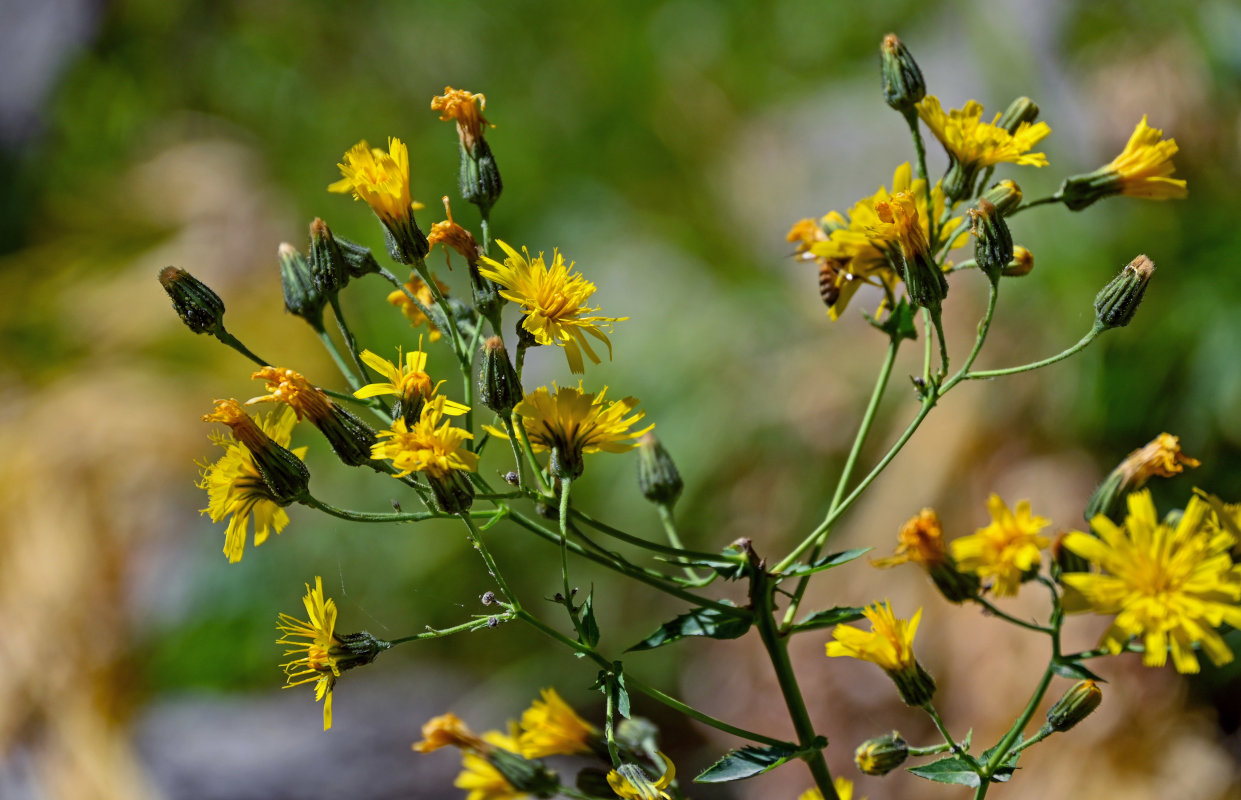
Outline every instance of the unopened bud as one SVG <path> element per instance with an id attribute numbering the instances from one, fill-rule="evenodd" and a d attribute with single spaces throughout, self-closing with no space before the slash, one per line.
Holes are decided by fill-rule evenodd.
<path id="1" fill-rule="evenodd" d="M 273 441 L 243 409 L 239 402 L 231 400 L 217 400 L 213 412 L 202 417 L 203 421 L 221 423 L 229 426 L 235 439 L 249 451 L 272 501 L 281 506 L 286 506 L 304 497 L 308 487 L 310 474 L 304 463 L 295 454 Z"/>
<path id="2" fill-rule="evenodd" d="M 1006 179 L 997 183 L 985 192 L 982 197 L 992 203 L 1002 215 L 1007 216 L 1020 205 L 1023 198 L 1022 192 L 1018 184 L 1010 179 Z"/>
<path id="3" fill-rule="evenodd" d="M 983 197 L 978 201 L 976 209 L 970 209 L 968 213 L 971 219 L 972 232 L 975 237 L 975 261 L 980 268 L 994 284 L 998 282 L 1003 271 L 1013 258 L 1014 250 L 1011 235 L 1002 215 L 994 205 Z"/>
<path id="4" fill-rule="evenodd" d="M 383 469 L 378 461 L 372 460 L 372 449 L 377 440 L 376 432 L 359 418 L 336 403 L 330 402 L 330 413 L 321 417 L 311 419 L 328 441 L 333 451 L 342 462 L 350 466 L 369 466 L 379 471 Z"/>
<path id="5" fill-rule="evenodd" d="M 460 150 L 459 188 L 464 199 L 476 205 L 481 209 L 489 210 L 501 195 L 503 184 L 494 156 L 486 139 L 480 135 L 475 141 L 472 151 L 462 144 Z"/>
<path id="6" fill-rule="evenodd" d="M 337 236 L 335 240 L 343 255 L 348 273 L 353 278 L 359 278 L 365 275 L 379 272 L 381 268 L 370 249 L 360 244 L 346 238 Z"/>
<path id="7" fill-rule="evenodd" d="M 900 766 L 908 757 L 908 745 L 898 732 L 894 731 L 887 735 L 866 740 L 855 749 L 854 761 L 860 771 L 865 774 L 875 776 L 885 775 Z"/>
<path id="8" fill-rule="evenodd" d="M 431 473 L 425 473 L 432 490 L 436 504 L 442 512 L 450 514 L 458 514 L 469 510 L 472 505 L 475 493 L 473 485 L 466 474 L 460 470 L 452 469 L 443 477 Z"/>
<path id="9" fill-rule="evenodd" d="M 657 438 L 653 434 L 647 433 L 639 440 L 638 477 L 639 488 L 646 499 L 657 504 L 671 507 L 676 502 L 683 490 L 683 481 L 674 462 Z"/>
<path id="10" fill-rule="evenodd" d="M 895 34 L 889 33 L 882 41 L 880 50 L 881 58 L 881 75 L 884 100 L 890 107 L 910 116 L 914 111 L 914 106 L 926 96 L 925 82 L 919 67 L 908 50 Z"/>
<path id="11" fill-rule="evenodd" d="M 1001 274 L 1006 277 L 1021 277 L 1030 274 L 1034 267 L 1034 258 L 1032 252 L 1028 249 L 1019 245 L 1015 245 L 1013 251 L 1013 258 L 1004 269 Z"/>
<path id="12" fill-rule="evenodd" d="M 1105 329 L 1127 326 L 1132 319 L 1143 297 L 1155 267 L 1152 261 L 1144 255 L 1140 255 L 1129 264 L 1098 293 L 1094 302 L 1097 324 Z"/>
<path id="13" fill-rule="evenodd" d="M 349 279 L 348 267 L 343 252 L 326 223 L 320 218 L 315 218 L 310 227 L 310 246 L 308 262 L 312 279 L 318 292 L 324 296 L 331 296 L 339 292 L 347 283 Z"/>
<path id="14" fill-rule="evenodd" d="M 928 254 L 918 253 L 910 257 L 904 257 L 904 279 L 910 300 L 915 307 L 925 307 L 937 314 L 948 291 L 948 283 L 942 271 Z"/>
<path id="15" fill-rule="evenodd" d="M 480 401 L 485 407 L 506 418 L 511 414 L 512 410 L 524 398 L 520 381 L 511 363 L 502 339 L 495 335 L 484 342 L 482 363 L 479 378 Z"/>
<path id="16" fill-rule="evenodd" d="M 330 654 L 334 657 L 337 668 L 343 671 L 370 664 L 379 654 L 393 646 L 389 642 L 377 638 L 366 631 L 336 637 L 338 642 L 331 647 Z"/>
<path id="17" fill-rule="evenodd" d="M 1060 732 L 1068 731 L 1086 718 L 1101 704 L 1102 691 L 1093 680 L 1083 680 L 1071 687 L 1047 713 L 1047 724 L 1053 731 Z"/>
<path id="18" fill-rule="evenodd" d="M 560 786 L 557 776 L 545 768 L 541 762 L 524 758 L 520 755 L 498 747 L 491 747 L 483 755 L 491 765 L 517 793 L 506 796 L 518 796 L 529 795 L 541 798 L 555 797 L 559 792 Z M 493 796 L 505 796 L 487 791 Z"/>
<path id="19" fill-rule="evenodd" d="M 996 125 L 1011 134 L 1015 132 L 1024 123 L 1033 123 L 1039 115 L 1039 107 L 1034 101 L 1027 97 L 1023 96 L 1014 100 L 1001 115 Z"/>
<path id="20" fill-rule="evenodd" d="M 304 319 L 317 331 L 322 331 L 323 310 L 326 300 L 316 287 L 307 261 L 293 245 L 286 243 L 281 243 L 278 252 L 280 263 L 282 286 L 286 310 Z"/>
<path id="21" fill-rule="evenodd" d="M 185 271 L 173 266 L 169 266 L 160 271 L 159 278 L 161 284 L 172 300 L 174 309 L 186 326 L 196 334 L 209 333 L 215 334 L 224 330 L 222 319 L 225 309 L 224 303 L 214 291 Z"/>

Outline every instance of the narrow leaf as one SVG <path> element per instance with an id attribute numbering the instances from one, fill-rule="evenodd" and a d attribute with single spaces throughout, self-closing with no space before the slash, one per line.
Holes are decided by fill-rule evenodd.
<path id="1" fill-rule="evenodd" d="M 838 606 L 829 609 L 813 612 L 794 625 L 790 630 L 795 631 L 802 631 L 828 627 L 839 624 L 855 621 L 863 617 L 863 607 Z"/>
<path id="2" fill-rule="evenodd" d="M 741 616 L 725 613 L 721 610 L 706 608 L 691 611 L 663 624 L 659 629 L 642 641 L 628 649 L 628 651 L 650 650 L 676 641 L 687 636 L 702 636 L 718 639 L 735 639 L 745 634 L 754 622 L 749 615 Z"/>
<path id="3" fill-rule="evenodd" d="M 796 756 L 799 751 L 794 748 L 778 746 L 760 747 L 748 746 L 729 752 L 713 765 L 698 775 L 693 781 L 701 783 L 720 783 L 744 779 L 770 771 Z"/>
<path id="4" fill-rule="evenodd" d="M 976 789 L 981 783 L 979 775 L 973 771 L 965 760 L 956 756 L 949 756 L 928 764 L 910 768 L 907 771 L 925 779 L 935 782 L 960 785 Z"/>
<path id="5" fill-rule="evenodd" d="M 592 648 L 597 645 L 600 638 L 600 633 L 593 610 L 593 588 L 585 600 L 582 607 L 581 632 L 583 643 Z"/>
<path id="6" fill-rule="evenodd" d="M 1059 676 L 1076 680 L 1091 680 L 1106 683 L 1106 681 L 1088 669 L 1078 661 L 1057 661 L 1052 664 L 1053 671 Z"/>
<path id="7" fill-rule="evenodd" d="M 854 560 L 873 549 L 868 547 L 848 550 L 827 555 L 809 564 L 799 564 L 791 567 L 782 574 L 786 576 L 808 575 L 836 567 Z"/>

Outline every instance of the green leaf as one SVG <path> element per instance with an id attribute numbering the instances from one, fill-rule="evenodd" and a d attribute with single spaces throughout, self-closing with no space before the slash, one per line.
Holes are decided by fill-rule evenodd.
<path id="1" fill-rule="evenodd" d="M 1106 681 L 1099 676 L 1088 669 L 1078 661 L 1055 661 L 1052 665 L 1053 670 L 1058 676 L 1076 680 L 1091 680 L 1106 683 Z"/>
<path id="2" fill-rule="evenodd" d="M 1020 733 L 1011 746 L 1011 750 L 1002 763 L 997 767 L 992 776 L 992 782 L 1007 782 L 1015 771 L 1020 752 L 1015 750 L 1022 742 L 1024 738 Z M 983 752 L 979 758 L 980 763 L 987 764 L 995 750 L 995 746 Z"/>
<path id="3" fill-rule="evenodd" d="M 593 588 L 587 596 L 582 606 L 581 633 L 583 643 L 592 648 L 596 646 L 600 638 L 600 633 L 593 610 Z"/>
<path id="4" fill-rule="evenodd" d="M 729 614 L 717 609 L 705 608 L 691 611 L 663 624 L 659 629 L 642 641 L 627 650 L 632 651 L 650 650 L 676 641 L 687 636 L 702 636 L 718 639 L 732 639 L 739 638 L 747 632 L 753 623 L 752 616 Z"/>
<path id="5" fill-rule="evenodd" d="M 630 719 L 630 698 L 625 684 L 625 680 L 621 662 L 617 661 L 614 664 L 615 686 L 616 695 L 615 702 L 616 711 L 624 718 Z"/>
<path id="6" fill-rule="evenodd" d="M 750 746 L 730 751 L 718 761 L 698 775 L 693 781 L 701 783 L 721 783 L 749 778 L 769 771 L 781 765 L 797 755 L 799 751 L 795 748 L 779 746 L 765 747 Z"/>
<path id="7" fill-rule="evenodd" d="M 928 764 L 909 768 L 908 772 L 928 780 L 935 782 L 960 785 L 976 789 L 981 783 L 979 775 L 971 769 L 969 764 L 962 758 L 955 756 L 949 756 Z"/>
<path id="8" fill-rule="evenodd" d="M 736 580 L 744 576 L 749 565 L 749 558 L 744 550 L 734 545 L 730 545 L 721 552 L 720 557 L 698 557 L 691 559 L 669 559 L 669 563 L 674 563 L 680 566 L 699 567 L 713 570 L 721 577 L 727 580 Z"/>
<path id="9" fill-rule="evenodd" d="M 863 617 L 863 607 L 838 606 L 829 609 L 813 612 L 791 627 L 789 631 L 802 631 L 834 626 L 838 624 L 855 621 Z"/>
<path id="10" fill-rule="evenodd" d="M 914 319 L 915 311 L 903 296 L 901 299 L 884 320 L 880 321 L 865 312 L 862 314 L 872 326 L 886 333 L 891 337 L 898 340 L 902 339 L 917 340 L 917 332 Z"/>
<path id="11" fill-rule="evenodd" d="M 808 575 L 836 567 L 852 561 L 858 558 L 874 548 L 867 547 L 848 550 L 827 555 L 809 564 L 797 564 L 786 570 L 782 575 L 789 576 Z"/>

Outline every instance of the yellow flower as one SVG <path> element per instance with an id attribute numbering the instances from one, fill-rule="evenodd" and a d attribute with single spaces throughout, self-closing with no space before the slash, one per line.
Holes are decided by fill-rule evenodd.
<path id="1" fill-rule="evenodd" d="M 875 209 L 879 222 L 871 231 L 875 239 L 898 243 L 907 260 L 920 256 L 929 255 L 930 251 L 926 226 L 921 224 L 914 198 L 905 192 L 896 192 L 889 200 L 876 202 Z"/>
<path id="2" fill-rule="evenodd" d="M 601 362 L 586 338 L 587 334 L 606 344 L 611 358 L 611 343 L 604 331 L 611 333 L 614 322 L 629 318 L 612 318 L 589 315 L 599 309 L 585 306 L 587 299 L 596 291 L 596 287 L 577 273 L 572 272 L 573 262 L 567 262 L 558 251 L 554 251 L 551 267 L 546 264 L 542 253 L 533 260 L 525 248 L 519 253 L 503 241 L 496 240 L 507 256 L 503 264 L 484 256 L 480 263 L 480 274 L 506 288 L 499 293 L 505 298 L 520 305 L 524 316 L 522 326 L 541 345 L 558 345 L 564 348 L 571 371 L 578 374 L 584 371 L 582 352 L 594 363 Z"/>
<path id="3" fill-rule="evenodd" d="M 945 563 L 950 560 L 940 521 L 935 511 L 926 507 L 916 516 L 907 521 L 899 531 L 897 547 L 892 557 L 872 561 L 874 567 L 887 568 L 912 561 L 928 569 Z"/>
<path id="4" fill-rule="evenodd" d="M 477 141 L 482 135 L 482 125 L 490 125 L 481 113 L 485 109 L 486 99 L 483 94 L 476 94 L 446 86 L 443 95 L 434 97 L 431 102 L 431 110 L 440 112 L 440 121 L 455 121 L 462 146 L 473 153 Z"/>
<path id="5" fill-rule="evenodd" d="M 583 392 L 581 381 L 577 387 L 555 387 L 554 394 L 544 386 L 527 395 L 514 409 L 514 415 L 520 415 L 532 447 L 536 452 L 551 451 L 565 475 L 576 477 L 581 471 L 583 454 L 604 451 L 620 454 L 637 446 L 637 439 L 654 428 L 653 424 L 636 431 L 631 429 L 646 413 L 642 411 L 633 412 L 639 401 L 632 397 L 605 403 L 606 387 L 597 394 Z M 503 431 L 485 425 L 493 436 L 508 438 Z"/>
<path id="6" fill-rule="evenodd" d="M 838 625 L 833 629 L 834 641 L 828 642 L 826 648 L 828 657 L 850 657 L 871 662 L 890 673 L 908 671 L 917 663 L 913 651 L 913 642 L 920 620 L 922 609 L 918 610 L 909 621 L 896 618 L 889 602 L 885 601 L 882 605 L 875 603 L 862 612 L 871 623 L 872 629 L 869 633 L 849 625 Z"/>
<path id="7" fill-rule="evenodd" d="M 854 787 L 852 782 L 848 779 L 843 777 L 836 777 L 833 781 L 833 785 L 839 800 L 852 800 Z M 817 788 L 813 788 L 804 792 L 799 796 L 798 800 L 823 800 L 823 795 Z M 859 800 L 866 800 L 866 798 L 862 798 Z"/>
<path id="8" fill-rule="evenodd" d="M 524 758 L 533 759 L 556 755 L 572 755 L 590 752 L 590 740 L 598 734 L 597 729 L 581 718 L 558 694 L 553 687 L 541 690 L 542 700 L 536 700 L 522 715 L 520 724 L 522 731 L 519 740 L 520 753 Z"/>
<path id="9" fill-rule="evenodd" d="M 971 535 L 959 538 L 951 543 L 952 553 L 962 571 L 974 573 L 984 580 L 993 579 L 992 589 L 996 596 L 1015 595 L 1024 576 L 1038 567 L 1041 562 L 1040 550 L 1051 543 L 1047 537 L 1039 535 L 1039 531 L 1050 524 L 1047 519 L 1031 515 L 1029 501 L 1019 501 L 1015 515 L 998 495 L 992 494 L 987 503 L 993 523 Z"/>
<path id="10" fill-rule="evenodd" d="M 433 384 L 426 371 L 427 355 L 421 350 L 421 340 L 418 349 L 404 354 L 404 360 L 398 347 L 398 361 L 391 362 L 368 350 L 363 350 L 360 356 L 362 361 L 382 377 L 387 378 L 386 382 L 368 384 L 354 392 L 354 397 L 365 398 L 387 395 L 396 395 L 403 407 L 419 408 L 436 395 L 444 380 Z M 445 398 L 443 413 L 449 416 L 459 416 L 469 411 L 469 407 Z"/>
<path id="11" fill-rule="evenodd" d="M 1177 671 L 1196 674 L 1200 667 L 1193 648 L 1197 644 L 1217 667 L 1233 660 L 1233 653 L 1215 628 L 1223 624 L 1241 628 L 1241 566 L 1234 565 L 1229 554 L 1237 539 L 1216 524 L 1210 504 L 1198 497 L 1192 498 L 1176 526 L 1159 520 L 1148 489 L 1128 495 L 1128 513 L 1122 528 L 1101 514 L 1091 519 L 1091 527 L 1097 537 L 1074 531 L 1066 537 L 1064 546 L 1102 568 L 1102 574 L 1069 573 L 1061 579 L 1081 594 L 1084 604 L 1095 613 L 1117 615 L 1100 643 L 1113 653 L 1120 653 L 1133 638 L 1143 638 L 1145 665 L 1164 666 L 1170 649 Z"/>
<path id="12" fill-rule="evenodd" d="M 385 224 L 391 226 L 404 224 L 416 206 L 411 200 L 410 189 L 408 148 L 400 139 L 390 136 L 388 152 L 372 147 L 363 139 L 346 152 L 343 163 L 338 164 L 343 177 L 329 186 L 328 191 L 336 193 L 352 193 L 355 199 L 364 201 Z"/>
<path id="13" fill-rule="evenodd" d="M 472 750 L 462 749 L 462 764 L 463 770 L 454 781 L 454 786 L 467 791 L 466 800 L 518 800 L 528 797 L 527 793 L 520 791 L 513 786 L 500 770 L 495 767 L 478 748 Z M 514 753 L 518 752 L 515 738 L 496 731 L 490 731 L 483 734 L 483 738 L 490 747 Z"/>
<path id="14" fill-rule="evenodd" d="M 608 773 L 607 780 L 610 786 L 617 795 L 625 800 L 672 800 L 671 795 L 665 791 L 675 777 L 675 765 L 661 752 L 658 754 L 665 764 L 663 773 L 653 782 L 644 770 L 636 764 L 624 763 Z"/>
<path id="15" fill-rule="evenodd" d="M 433 343 L 440 340 L 442 336 L 440 331 L 403 290 L 393 290 L 387 297 L 387 302 L 399 308 L 415 329 L 426 323 L 429 331 L 429 341 Z M 435 305 L 435 299 L 429 286 L 412 272 L 409 279 L 403 286 L 428 309 Z M 442 295 L 446 296 L 450 288 L 433 277 Z"/>
<path id="16" fill-rule="evenodd" d="M 197 487 L 207 490 L 209 505 L 201 512 L 208 514 L 214 523 L 230 516 L 223 552 L 231 564 L 240 561 L 243 556 L 250 519 L 254 521 L 254 543 L 256 547 L 265 542 L 271 532 L 280 533 L 288 524 L 289 516 L 273 496 L 260 474 L 250 449 L 230 435 L 223 436 L 213 435 L 212 442 L 224 448 L 225 454 L 212 464 L 203 466 L 202 477 Z M 258 428 L 277 445 L 287 448 L 296 419 L 290 408 L 281 407 L 259 419 Z M 300 458 L 305 455 L 307 448 L 303 447 L 291 451 Z"/>
<path id="17" fill-rule="evenodd" d="M 333 634 L 338 612 L 334 601 L 324 597 L 321 577 L 316 577 L 315 589 L 306 584 L 307 593 L 303 600 L 309 620 L 305 622 L 286 614 L 280 613 L 277 628 L 284 634 L 276 643 L 287 646 L 284 656 L 299 655 L 282 666 L 286 675 L 286 688 L 316 681 L 315 692 L 316 700 L 323 700 L 324 731 L 330 729 L 332 722 L 332 691 L 342 669 L 335 653 L 342 641 Z"/>
<path id="18" fill-rule="evenodd" d="M 391 428 L 377 433 L 382 440 L 372 447 L 372 458 L 378 460 L 391 460 L 398 471 L 395 477 L 403 477 L 416 471 L 438 479 L 448 478 L 453 470 L 476 471 L 478 462 L 478 455 L 463 448 L 464 441 L 473 438 L 473 434 L 463 429 L 452 427 L 448 420 L 443 420 L 447 399 L 441 395 L 435 395 L 425 406 L 417 423 L 410 427 L 402 417 L 395 420 Z"/>
<path id="19" fill-rule="evenodd" d="M 423 740 L 412 745 L 412 749 L 421 753 L 428 753 L 449 746 L 454 746 L 464 750 L 486 750 L 484 744 L 457 715 L 450 712 L 433 718 L 424 724 L 422 728 Z"/>
<path id="20" fill-rule="evenodd" d="M 799 222 L 789 234 L 790 242 L 797 238 L 805 248 L 801 258 L 830 266 L 830 275 L 821 276 L 821 280 L 831 280 L 831 287 L 822 287 L 831 319 L 838 319 L 858 289 L 864 284 L 886 287 L 890 293 L 902 280 L 889 255 L 900 246 L 895 227 L 886 225 L 879 215 L 878 207 L 891 201 L 894 195 L 903 193 L 912 199 L 916 219 L 925 240 L 929 240 L 929 219 L 941 219 L 946 205 L 945 195 L 938 184 L 932 188 L 932 207 L 928 213 L 924 180 L 913 180 L 911 166 L 907 161 L 894 171 L 891 195 L 883 185 L 874 195 L 858 201 L 848 210 L 848 219 L 833 211 L 818 221 L 823 237 Z M 946 241 L 962 220 L 958 216 L 939 227 L 933 247 L 937 251 L 946 246 L 950 249 L 962 243 L 969 234 L 963 233 L 951 242 Z"/>
<path id="21" fill-rule="evenodd" d="M 962 108 L 945 112 L 935 95 L 929 95 L 918 104 L 919 116 L 945 148 L 953 161 L 967 169 L 991 166 L 1003 162 L 1040 167 L 1047 165 L 1048 161 L 1043 153 L 1027 152 L 1052 131 L 1046 122 L 1022 122 L 1012 134 L 997 125 L 1001 115 L 997 113 L 992 123 L 981 122 L 983 106 L 972 99 Z"/>
<path id="22" fill-rule="evenodd" d="M 1091 173 L 1073 176 L 1065 180 L 1057 196 L 1070 210 L 1079 210 L 1104 197 L 1118 194 L 1127 196 L 1159 200 L 1183 198 L 1187 196 L 1186 180 L 1171 178 L 1175 170 L 1172 159 L 1179 149 L 1175 139 L 1162 140 L 1163 131 L 1148 126 L 1145 114 L 1135 128 L 1123 151 L 1108 164 Z"/>

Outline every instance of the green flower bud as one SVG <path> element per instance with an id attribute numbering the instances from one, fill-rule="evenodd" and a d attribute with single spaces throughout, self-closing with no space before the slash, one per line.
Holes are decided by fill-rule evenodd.
<path id="1" fill-rule="evenodd" d="M 875 776 L 885 775 L 898 767 L 908 758 L 908 745 L 898 732 L 894 731 L 887 735 L 866 740 L 855 749 L 854 761 L 860 771 L 865 774 Z"/>
<path id="2" fill-rule="evenodd" d="M 1155 267 L 1152 261 L 1144 255 L 1140 255 L 1129 264 L 1098 293 L 1094 303 L 1097 325 L 1105 329 L 1127 326 L 1132 319 L 1143 297 Z"/>
<path id="3" fill-rule="evenodd" d="M 682 492 L 684 484 L 675 463 L 654 434 L 647 433 L 639 440 L 638 455 L 638 481 L 640 490 L 646 499 L 654 503 L 670 507 L 674 505 Z"/>
<path id="4" fill-rule="evenodd" d="M 524 396 L 518 376 L 510 361 L 502 339 L 495 335 L 484 342 L 482 364 L 479 379 L 480 401 L 486 407 L 506 419 Z"/>
<path id="5" fill-rule="evenodd" d="M 903 276 L 910 300 L 915 307 L 925 307 L 937 314 L 948 291 L 948 283 L 942 271 L 926 253 L 917 253 L 911 258 L 902 258 L 904 266 Z"/>
<path id="6" fill-rule="evenodd" d="M 224 330 L 222 319 L 225 309 L 224 303 L 214 291 L 185 271 L 169 265 L 160 271 L 159 278 L 161 284 L 172 300 L 174 309 L 185 325 L 196 334 L 207 333 L 217 334 Z"/>
<path id="7" fill-rule="evenodd" d="M 324 296 L 331 296 L 339 292 L 347 283 L 349 279 L 348 266 L 341 248 L 334 238 L 330 229 L 321 218 L 315 218 L 310 227 L 309 267 L 313 282 L 319 293 Z"/>
<path id="8" fill-rule="evenodd" d="M 977 575 L 960 571 L 950 557 L 943 562 L 928 567 L 928 573 L 934 584 L 944 597 L 950 602 L 958 604 L 977 597 L 980 591 L 981 583 Z"/>
<path id="9" fill-rule="evenodd" d="M 370 249 L 360 244 L 343 237 L 334 237 L 343 255 L 347 271 L 352 278 L 359 278 L 365 275 L 379 272 L 381 268 Z"/>
<path id="10" fill-rule="evenodd" d="M 882 41 L 880 50 L 881 58 L 881 72 L 884 100 L 890 107 L 907 115 L 915 114 L 914 106 L 926 96 L 926 86 L 920 69 L 908 50 L 895 34 L 889 33 Z"/>
<path id="11" fill-rule="evenodd" d="M 1047 724 L 1053 731 L 1060 732 L 1068 731 L 1090 715 L 1102 702 L 1102 691 L 1093 680 L 1083 680 L 1071 687 L 1064 695 L 1047 713 Z"/>
<path id="12" fill-rule="evenodd" d="M 337 667 L 343 671 L 370 664 L 379 654 L 392 646 L 389 642 L 377 638 L 364 631 L 336 637 L 336 643 L 330 648 L 330 655 L 335 658 Z"/>
<path id="13" fill-rule="evenodd" d="M 556 774 L 547 770 L 541 762 L 524 758 L 520 755 L 498 747 L 493 747 L 483 754 L 489 763 L 518 791 L 541 798 L 551 798 L 557 795 L 560 787 Z"/>
<path id="14" fill-rule="evenodd" d="M 503 183 L 490 147 L 486 140 L 481 135 L 476 138 L 472 152 L 462 143 L 460 150 L 459 188 L 464 199 L 476 205 L 481 209 L 489 210 L 499 198 L 503 188 Z"/>
<path id="15" fill-rule="evenodd" d="M 310 418 L 328 441 L 334 453 L 346 464 L 352 466 L 369 466 L 379 471 L 384 471 L 379 461 L 372 460 L 372 449 L 377 440 L 376 432 L 359 418 L 332 401 L 329 414 Z"/>
<path id="16" fill-rule="evenodd" d="M 310 475 L 306 466 L 295 454 L 273 441 L 242 408 L 236 400 L 217 400 L 215 410 L 202 418 L 208 422 L 218 422 L 228 425 L 237 441 L 244 445 L 249 452 L 272 501 L 281 506 L 286 506 L 306 496 Z"/>
<path id="17" fill-rule="evenodd" d="M 993 204 L 1003 216 L 1007 216 L 1020 205 L 1023 195 L 1019 185 L 1010 179 L 1005 179 L 992 186 L 982 197 Z"/>
<path id="18" fill-rule="evenodd" d="M 280 262 L 282 285 L 286 310 L 304 319 L 317 331 L 323 330 L 323 310 L 326 300 L 316 287 L 307 261 L 295 247 L 287 243 L 282 243 L 278 251 Z"/>
<path id="19" fill-rule="evenodd" d="M 437 506 L 444 513 L 456 514 L 468 511 L 474 501 L 475 491 L 473 485 L 466 474 L 459 470 L 452 469 L 443 477 L 427 472 L 426 476 L 433 492 Z"/>
<path id="20" fill-rule="evenodd" d="M 415 220 L 411 211 L 405 218 L 384 222 L 385 241 L 391 258 L 401 264 L 414 265 L 422 263 L 429 250 L 429 242 Z"/>
<path id="21" fill-rule="evenodd" d="M 985 198 L 980 198 L 975 209 L 970 209 L 968 213 L 971 219 L 972 232 L 975 237 L 975 261 L 980 268 L 994 284 L 998 282 L 1003 271 L 1013 259 L 1014 251 L 1011 235 L 1002 215 L 995 206 Z"/>
<path id="22" fill-rule="evenodd" d="M 1002 114 L 996 124 L 1012 135 L 1022 123 L 1033 123 L 1039 115 L 1039 107 L 1034 101 L 1027 97 L 1023 96 L 1014 100 Z"/>

